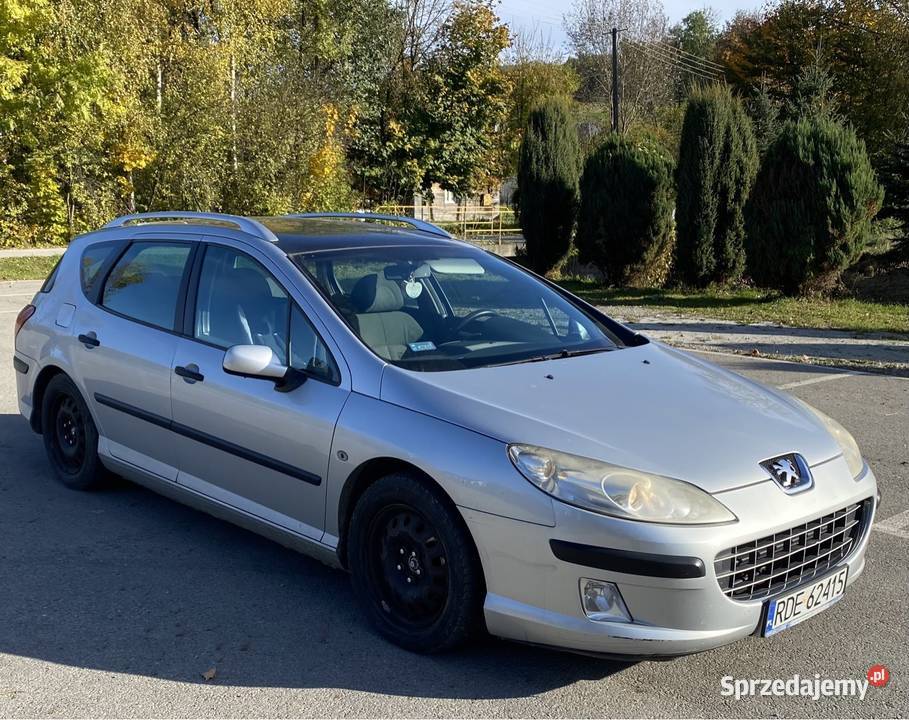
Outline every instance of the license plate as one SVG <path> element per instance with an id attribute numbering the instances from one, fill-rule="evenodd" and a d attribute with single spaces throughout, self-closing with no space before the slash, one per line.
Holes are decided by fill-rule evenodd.
<path id="1" fill-rule="evenodd" d="M 764 617 L 763 637 L 768 637 L 797 624 L 833 605 L 843 596 L 846 586 L 847 566 L 823 578 L 781 597 L 768 601 Z"/>

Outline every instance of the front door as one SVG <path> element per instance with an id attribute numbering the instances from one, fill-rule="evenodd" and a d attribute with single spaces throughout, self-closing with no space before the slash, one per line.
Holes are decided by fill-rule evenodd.
<path id="1" fill-rule="evenodd" d="M 195 297 L 191 337 L 179 341 L 174 360 L 171 381 L 174 428 L 180 467 L 178 482 L 224 503 L 311 538 L 320 538 L 324 529 L 325 485 L 334 427 L 349 390 L 342 386 L 336 363 L 311 324 L 280 283 L 257 260 L 231 246 L 210 244 L 204 252 Z M 272 381 L 234 376 L 223 371 L 224 351 L 232 345 L 268 345 L 283 362 L 306 372 L 308 380 L 295 389 L 282 393 Z"/>

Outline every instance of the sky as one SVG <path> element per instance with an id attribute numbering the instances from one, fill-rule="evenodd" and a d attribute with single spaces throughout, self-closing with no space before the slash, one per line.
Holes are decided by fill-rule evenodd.
<path id="1" fill-rule="evenodd" d="M 537 30 L 550 40 L 554 48 L 560 48 L 567 41 L 562 25 L 562 17 L 572 4 L 570 0 L 501 0 L 498 10 L 500 17 L 514 29 Z M 732 17 L 739 10 L 755 10 L 765 3 L 760 0 L 728 0 L 721 2 L 705 2 L 701 0 L 663 0 L 663 6 L 671 24 L 676 23 L 690 12 L 709 6 L 717 11 L 721 24 Z"/>

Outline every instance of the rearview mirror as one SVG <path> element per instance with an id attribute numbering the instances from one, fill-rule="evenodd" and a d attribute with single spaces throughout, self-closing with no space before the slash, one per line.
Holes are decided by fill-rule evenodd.
<path id="1" fill-rule="evenodd" d="M 228 373 L 247 377 L 269 379 L 277 381 L 282 380 L 288 375 L 289 368 L 282 364 L 270 347 L 258 345 L 236 345 L 231 347 L 226 351 L 223 362 L 223 370 Z"/>

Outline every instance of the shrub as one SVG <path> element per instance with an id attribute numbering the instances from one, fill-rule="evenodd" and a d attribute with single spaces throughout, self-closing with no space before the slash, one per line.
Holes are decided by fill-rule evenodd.
<path id="1" fill-rule="evenodd" d="M 727 283 L 740 279 L 745 264 L 743 211 L 757 170 L 758 160 L 756 145 L 750 121 L 738 99 L 733 97 L 726 87 L 713 86 L 694 92 L 687 104 L 682 130 L 676 175 L 677 187 L 676 221 L 677 225 L 676 265 L 680 280 L 693 285 L 704 286 L 712 282 Z"/>
<path id="2" fill-rule="evenodd" d="M 886 204 L 881 213 L 896 221 L 901 227 L 893 234 L 897 237 L 895 257 L 909 260 L 909 171 L 909 125 L 907 125 L 892 147 L 878 163 L 880 179 L 885 189 Z"/>
<path id="3" fill-rule="evenodd" d="M 591 262 L 604 272 L 609 282 L 619 285 L 658 286 L 665 282 L 670 264 L 673 235 L 673 197 L 672 162 L 651 144 L 637 143 L 612 134 L 587 160 L 580 183 L 580 203 L 576 241 L 581 262 Z"/>
<path id="4" fill-rule="evenodd" d="M 883 190 L 874 173 L 863 143 L 853 130 L 825 117 L 813 117 L 787 123 L 766 154 L 749 200 L 747 211 L 748 231 L 747 243 L 749 272 L 756 283 L 792 294 L 801 294 L 827 289 L 834 284 L 842 272 L 858 259 L 871 237 L 873 221 L 883 202 Z"/>
<path id="5" fill-rule="evenodd" d="M 576 217 L 580 158 L 576 131 L 566 101 L 551 99 L 540 104 L 530 113 L 520 150 L 517 178 L 518 188 L 518 216 L 525 240 L 528 264 L 535 270 L 542 273 L 552 268 L 568 251 Z"/>

